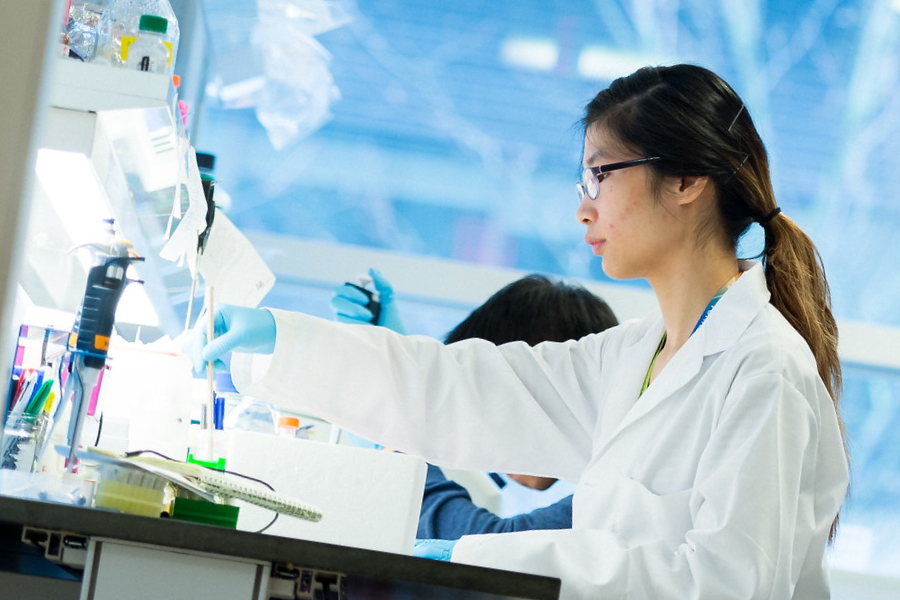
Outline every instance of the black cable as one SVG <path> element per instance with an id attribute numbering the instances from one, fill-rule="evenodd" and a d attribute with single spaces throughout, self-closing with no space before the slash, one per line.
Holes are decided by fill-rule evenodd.
<path id="1" fill-rule="evenodd" d="M 103 424 L 103 412 L 101 412 L 98 421 L 98 429 L 96 437 L 94 444 L 95 447 L 99 447 Z"/>

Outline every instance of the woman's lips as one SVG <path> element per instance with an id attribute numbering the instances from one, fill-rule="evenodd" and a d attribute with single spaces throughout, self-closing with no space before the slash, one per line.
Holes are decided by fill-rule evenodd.
<path id="1" fill-rule="evenodd" d="M 585 240 L 587 244 L 591 245 L 594 253 L 598 253 L 599 251 L 605 243 L 605 240 L 588 238 L 586 236 Z"/>

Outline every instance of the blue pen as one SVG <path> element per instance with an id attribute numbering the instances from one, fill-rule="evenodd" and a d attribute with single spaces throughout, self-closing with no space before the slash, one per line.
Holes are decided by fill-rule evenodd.
<path id="1" fill-rule="evenodd" d="M 213 423 L 214 429 L 219 430 L 224 429 L 224 418 L 225 406 L 224 397 L 216 395 L 215 394 L 213 406 L 214 407 L 213 414 Z"/>
<path id="2" fill-rule="evenodd" d="M 36 369 L 34 372 L 36 376 L 34 384 L 33 389 L 37 389 L 42 385 L 45 375 L 45 371 L 42 369 Z"/>

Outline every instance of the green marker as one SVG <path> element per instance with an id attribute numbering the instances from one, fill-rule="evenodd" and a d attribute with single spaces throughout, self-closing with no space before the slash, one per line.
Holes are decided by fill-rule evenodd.
<path id="1" fill-rule="evenodd" d="M 43 382 L 37 391 L 32 397 L 25 409 L 25 414 L 34 416 L 38 414 L 42 408 L 52 388 L 53 380 L 49 379 Z"/>

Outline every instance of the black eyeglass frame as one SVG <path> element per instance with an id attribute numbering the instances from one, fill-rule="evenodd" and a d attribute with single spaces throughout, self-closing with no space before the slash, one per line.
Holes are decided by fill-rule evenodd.
<path id="1" fill-rule="evenodd" d="M 640 165 L 659 160 L 663 157 L 658 156 L 635 159 L 591 167 L 586 167 L 582 172 L 582 180 L 574 185 L 580 202 L 585 195 L 592 200 L 595 200 L 599 194 L 600 183 L 613 171 Z M 596 192 L 592 195 L 588 192 L 591 179 L 596 182 Z"/>

